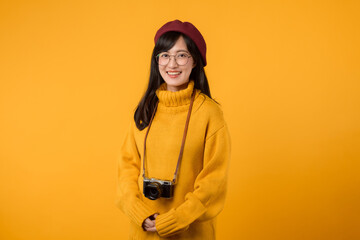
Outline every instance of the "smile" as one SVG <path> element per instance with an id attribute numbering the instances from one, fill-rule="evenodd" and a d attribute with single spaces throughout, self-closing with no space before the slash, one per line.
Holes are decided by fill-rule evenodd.
<path id="1" fill-rule="evenodd" d="M 182 73 L 181 71 L 167 71 L 167 74 L 173 76 L 178 75 Z"/>

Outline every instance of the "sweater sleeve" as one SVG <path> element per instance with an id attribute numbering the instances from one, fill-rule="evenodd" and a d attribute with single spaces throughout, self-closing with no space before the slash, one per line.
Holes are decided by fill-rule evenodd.
<path id="1" fill-rule="evenodd" d="M 156 228 L 160 237 L 167 237 L 187 230 L 190 224 L 196 220 L 199 221 L 205 221 L 215 217 L 220 213 L 223 208 L 225 199 L 228 167 L 230 158 L 230 138 L 226 124 L 206 139 L 205 146 L 203 164 L 203 168 L 196 178 L 194 185 L 194 191 L 186 194 L 184 202 L 176 208 L 156 217 Z"/>
<path id="2" fill-rule="evenodd" d="M 151 208 L 144 203 L 140 198 L 141 194 L 138 185 L 138 179 L 140 172 L 141 161 L 139 153 L 136 144 L 134 136 L 134 130 L 135 126 L 133 122 L 126 134 L 119 153 L 118 158 L 118 167 L 117 198 L 116 203 L 117 207 L 121 209 L 125 215 L 127 215 L 133 222 L 139 226 L 142 226 L 143 221 L 148 217 L 156 213 L 156 211 Z"/>

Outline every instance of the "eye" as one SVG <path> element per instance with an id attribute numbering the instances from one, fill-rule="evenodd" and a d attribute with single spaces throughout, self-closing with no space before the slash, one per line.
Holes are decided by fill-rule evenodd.
<path id="1" fill-rule="evenodd" d="M 177 56 L 177 58 L 186 58 L 189 56 L 185 53 L 179 53 Z"/>
<path id="2" fill-rule="evenodd" d="M 169 58 L 170 56 L 170 55 L 166 53 L 163 53 L 159 54 L 159 57 L 162 58 Z"/>

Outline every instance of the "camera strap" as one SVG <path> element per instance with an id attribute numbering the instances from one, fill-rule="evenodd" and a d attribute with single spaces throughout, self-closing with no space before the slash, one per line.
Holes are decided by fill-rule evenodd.
<path id="1" fill-rule="evenodd" d="M 183 153 L 184 149 L 187 132 L 190 118 L 192 108 L 195 96 L 195 88 L 192 93 L 190 104 L 188 112 L 184 130 L 181 147 L 175 172 L 173 180 L 172 180 L 175 185 L 177 177 L 177 176 L 179 168 Z M 147 138 L 153 119 L 155 115 L 156 109 L 157 111 L 158 102 L 157 102 L 155 107 L 145 135 L 144 144 L 144 150 L 143 159 L 144 157 L 143 164 L 143 177 L 145 178 L 145 170 L 146 150 L 146 142 Z"/>

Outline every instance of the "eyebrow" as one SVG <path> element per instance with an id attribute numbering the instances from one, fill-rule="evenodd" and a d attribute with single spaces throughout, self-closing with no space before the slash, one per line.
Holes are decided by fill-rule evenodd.
<path id="1" fill-rule="evenodd" d="M 176 53 L 181 52 L 185 52 L 190 54 L 188 51 L 184 50 L 177 50 Z M 167 50 L 166 52 L 168 52 Z"/>

